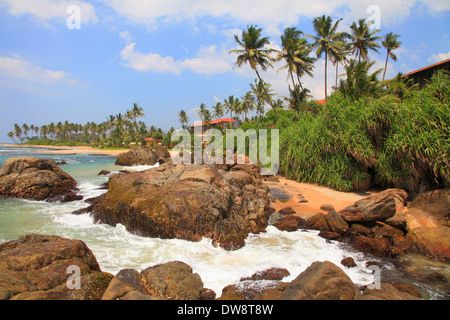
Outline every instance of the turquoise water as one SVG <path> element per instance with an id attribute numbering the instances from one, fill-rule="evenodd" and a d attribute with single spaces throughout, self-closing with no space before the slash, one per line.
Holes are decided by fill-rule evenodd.
<path id="1" fill-rule="evenodd" d="M 374 281 L 372 270 L 366 269 L 366 262 L 376 260 L 383 265 L 381 276 L 392 277 L 394 268 L 392 263 L 361 254 L 344 244 L 333 241 L 329 243 L 317 235 L 317 231 L 301 231 L 289 232 L 281 231 L 272 226 L 268 227 L 265 233 L 249 236 L 244 247 L 235 251 L 227 251 L 213 246 L 208 238 L 198 242 L 192 242 L 174 239 L 170 240 L 140 237 L 129 233 L 123 225 L 112 226 L 101 224 L 94 224 L 89 214 L 79 215 L 70 214 L 75 210 L 89 206 L 84 200 L 65 203 L 50 203 L 39 201 L 0 198 L 0 242 L 15 239 L 25 234 L 36 233 L 60 236 L 84 241 L 93 252 L 97 259 L 102 270 L 114 274 L 125 268 L 134 268 L 139 271 L 154 265 L 174 260 L 183 261 L 191 266 L 201 277 L 205 287 L 213 289 L 219 297 L 223 287 L 238 282 L 240 278 L 271 267 L 280 267 L 288 269 L 291 274 L 285 281 L 291 281 L 315 261 L 330 261 L 341 267 L 350 277 L 355 284 L 360 285 L 368 284 Z M 100 190 L 99 186 L 109 180 L 108 176 L 97 176 L 101 170 L 116 172 L 123 169 L 132 170 L 144 170 L 151 166 L 123 167 L 114 165 L 115 158 L 110 156 L 42 154 L 35 152 L 43 149 L 4 147 L 0 145 L 0 166 L 8 157 L 30 156 L 68 162 L 60 167 L 78 181 L 79 193 L 86 199 L 100 195 L 106 190 Z M 440 299 L 448 297 L 442 290 L 423 286 L 431 298 Z M 344 257 L 353 257 L 358 266 L 354 268 L 346 268 L 339 263 Z"/>

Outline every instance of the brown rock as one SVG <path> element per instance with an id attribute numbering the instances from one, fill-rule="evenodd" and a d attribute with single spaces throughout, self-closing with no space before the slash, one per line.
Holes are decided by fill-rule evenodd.
<path id="1" fill-rule="evenodd" d="M 418 300 L 418 298 L 406 292 L 398 290 L 396 287 L 391 284 L 385 283 L 380 283 L 380 289 L 371 289 L 368 287 L 364 290 L 361 296 L 359 296 L 358 300 Z"/>
<path id="2" fill-rule="evenodd" d="M 119 154 L 116 159 L 115 164 L 122 166 L 145 165 L 154 165 L 159 161 L 159 156 L 154 152 L 150 149 L 140 148 L 135 148 L 123 153 Z"/>
<path id="3" fill-rule="evenodd" d="M 269 214 L 266 209 L 269 203 L 268 192 L 261 180 L 257 180 L 245 170 L 224 171 L 209 165 L 177 165 L 164 163 L 160 167 L 138 172 L 110 176 L 108 192 L 99 197 L 87 210 L 93 214 L 95 222 L 99 222 L 114 225 L 121 223 L 131 232 L 140 236 L 157 237 L 165 239 L 176 238 L 199 242 L 203 237 L 208 237 L 227 250 L 234 250 L 242 247 L 249 233 L 258 233 L 264 231 L 268 224 Z"/>
<path id="4" fill-rule="evenodd" d="M 450 229 L 445 227 L 419 227 L 407 233 L 407 239 L 422 253 L 433 258 L 447 262 L 450 261 Z"/>
<path id="5" fill-rule="evenodd" d="M 344 258 L 341 262 L 341 264 L 349 268 L 354 267 L 356 267 L 357 266 L 353 258 L 351 257 L 346 257 L 348 258 Z"/>
<path id="6" fill-rule="evenodd" d="M 280 298 L 284 300 L 352 300 L 359 294 L 350 278 L 337 266 L 330 262 L 327 261 L 323 262 L 315 262 L 310 266 L 287 286 L 286 287 Z"/>
<path id="7" fill-rule="evenodd" d="M 325 217 L 327 222 L 329 226 L 332 230 L 333 231 L 339 234 L 343 234 L 347 231 L 349 227 L 348 225 L 342 217 L 334 210 L 330 210 Z"/>
<path id="8" fill-rule="evenodd" d="M 328 212 L 332 210 L 334 210 L 334 206 L 331 204 L 322 204 L 320 208 L 322 210 Z"/>
<path id="9" fill-rule="evenodd" d="M 322 213 L 318 213 L 318 214 L 312 216 L 307 220 L 305 224 L 305 228 L 309 229 L 325 231 L 331 231 L 331 230 L 326 219 L 326 215 Z"/>
<path id="10" fill-rule="evenodd" d="M 390 247 L 389 240 L 383 237 L 370 237 L 362 235 L 357 235 L 350 240 L 354 248 L 365 253 L 369 253 L 379 257 L 385 257 L 389 256 L 390 251 Z"/>
<path id="11" fill-rule="evenodd" d="M 139 272 L 133 269 L 124 269 L 119 271 L 109 284 L 105 292 L 102 297 L 102 300 L 115 300 L 120 298 L 126 294 L 131 291 L 142 291 L 143 289 L 142 283 Z"/>
<path id="12" fill-rule="evenodd" d="M 352 223 L 356 222 L 360 223 L 364 223 L 376 221 L 383 221 L 395 215 L 397 211 L 397 207 L 400 207 L 406 204 L 407 194 L 403 189 L 389 189 L 375 195 L 359 200 L 353 205 L 342 209 L 339 213 L 347 222 Z"/>
<path id="13" fill-rule="evenodd" d="M 146 290 L 149 294 L 171 300 L 197 300 L 202 292 L 203 290 L 203 283 L 200 277 L 197 273 L 193 273 L 191 267 L 184 263 L 179 261 L 172 261 L 167 263 L 154 266 L 146 269 L 141 272 L 141 277 Z"/>
<path id="14" fill-rule="evenodd" d="M 281 231 L 295 231 L 299 229 L 304 227 L 306 222 L 303 218 L 297 216 L 291 215 L 283 217 L 273 225 Z"/>
<path id="15" fill-rule="evenodd" d="M 281 280 L 285 277 L 286 277 L 290 275 L 290 273 L 287 269 L 283 268 L 277 268 L 273 267 L 275 268 L 270 268 L 256 273 L 249 277 L 244 277 L 240 279 L 240 281 L 251 280 Z"/>
<path id="16" fill-rule="evenodd" d="M 64 201 L 78 200 L 79 196 L 72 197 L 78 190 L 76 187 L 77 183 L 72 177 L 57 166 L 53 160 L 45 159 L 40 159 L 27 157 L 21 158 L 10 158 L 5 161 L 0 171 L 0 195 L 4 196 L 37 200 L 57 201 L 66 200 Z"/>
<path id="17" fill-rule="evenodd" d="M 0 291 L 3 298 L 26 299 L 42 298 L 55 299 L 82 299 L 99 298 L 100 291 L 106 288 L 112 275 L 102 273 L 94 256 L 87 246 L 80 240 L 71 240 L 55 236 L 33 235 L 27 235 L 14 240 L 0 244 Z M 80 270 L 82 290 L 76 293 L 68 290 L 66 282 L 72 273 L 67 273 L 68 267 L 76 265 Z M 83 289 L 83 284 L 90 286 L 97 291 L 89 292 Z M 94 272 L 95 276 L 89 277 Z M 106 286 L 102 287 L 107 280 Z"/>
<path id="18" fill-rule="evenodd" d="M 290 207 L 285 207 L 279 210 L 279 214 L 284 215 L 289 215 L 297 213 Z"/>

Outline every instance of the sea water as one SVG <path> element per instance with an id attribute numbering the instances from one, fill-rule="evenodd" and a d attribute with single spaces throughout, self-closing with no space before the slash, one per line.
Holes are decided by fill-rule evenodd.
<path id="1" fill-rule="evenodd" d="M 176 239 L 165 239 L 142 237 L 129 233 L 121 223 L 114 227 L 106 224 L 95 224 L 90 214 L 76 215 L 70 213 L 90 205 L 83 200 L 66 203 L 49 203 L 42 201 L 0 198 L 0 242 L 18 238 L 23 235 L 33 233 L 60 236 L 84 241 L 94 254 L 102 270 L 114 274 L 124 268 L 133 268 L 139 271 L 154 265 L 176 260 L 185 262 L 192 267 L 193 271 L 199 274 L 206 288 L 213 289 L 219 297 L 225 286 L 238 283 L 241 278 L 272 267 L 286 268 L 291 274 L 282 281 L 291 281 L 315 261 L 330 261 L 341 267 L 357 286 L 361 286 L 375 282 L 373 270 L 367 268 L 366 262 L 376 260 L 381 266 L 381 272 L 394 269 L 391 263 L 355 251 L 348 245 L 334 241 L 328 241 L 318 236 L 318 231 L 297 231 L 291 232 L 281 231 L 269 225 L 266 232 L 258 234 L 250 234 L 246 240 L 245 246 L 239 250 L 229 251 L 213 246 L 210 239 L 194 242 Z M 85 199 L 98 196 L 107 191 L 98 188 L 109 180 L 108 176 L 98 176 L 100 170 L 107 170 L 113 173 L 122 170 L 146 170 L 152 166 L 123 167 L 114 165 L 115 158 L 108 156 L 38 154 L 39 149 L 6 147 L 0 146 L 0 166 L 8 157 L 30 156 L 68 162 L 60 167 L 78 181 L 79 194 Z M 345 267 L 339 262 L 346 257 L 352 257 L 358 266 L 351 268 Z M 434 297 L 438 298 L 443 295 L 438 291 Z"/>

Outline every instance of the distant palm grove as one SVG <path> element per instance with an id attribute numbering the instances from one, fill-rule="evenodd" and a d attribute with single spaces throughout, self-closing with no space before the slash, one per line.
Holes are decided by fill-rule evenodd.
<path id="1" fill-rule="evenodd" d="M 242 129 L 276 128 L 280 130 L 280 162 L 279 173 L 289 178 L 304 182 L 315 183 L 344 191 L 363 191 L 373 186 L 403 188 L 411 192 L 450 186 L 450 106 L 449 102 L 450 90 L 449 74 L 440 70 L 423 89 L 407 83 L 400 73 L 391 79 L 386 79 L 388 62 L 397 60 L 396 51 L 401 45 L 400 36 L 391 32 L 381 36 L 381 30 L 372 30 L 368 21 L 361 19 L 351 24 L 349 32 L 337 32 L 341 19 L 333 21 L 331 17 L 323 15 L 313 20 L 314 35 L 305 34 L 296 27 L 287 27 L 281 36 L 281 51 L 270 48 L 269 38 L 263 36 L 263 29 L 250 24 L 240 35 L 233 36 L 239 48 L 230 51 L 236 58 L 235 67 L 250 66 L 257 76 L 246 93 L 240 97 L 230 96 L 210 107 L 202 103 L 197 109 L 197 114 L 202 121 L 207 123 L 214 119 L 226 116 L 238 120 Z M 26 141 L 32 131 L 36 137 L 118 146 L 141 142 L 143 138 L 155 134 L 137 119 L 143 115 L 143 109 L 135 105 L 126 115 L 116 115 L 101 124 L 89 123 L 84 126 L 74 125 L 67 122 L 38 127 L 16 126 L 10 134 L 10 138 Z M 313 76 L 316 63 L 321 57 L 324 64 L 324 102 L 320 104 L 311 100 L 310 90 L 304 86 L 304 78 Z M 264 81 L 264 72 L 277 61 L 284 62 L 277 72 L 286 72 L 289 97 L 277 96 L 268 82 Z M 382 54 L 385 62 L 382 69 L 372 70 L 375 62 L 370 60 L 370 54 Z M 188 128 L 190 121 L 188 114 L 184 109 L 178 112 L 178 120 L 183 128 Z M 160 131 L 160 136 L 169 144 L 173 128 L 166 133 Z M 330 80 L 327 74 L 331 64 L 336 70 L 336 77 Z M 328 92 L 328 84 L 332 80 L 332 93 Z"/>

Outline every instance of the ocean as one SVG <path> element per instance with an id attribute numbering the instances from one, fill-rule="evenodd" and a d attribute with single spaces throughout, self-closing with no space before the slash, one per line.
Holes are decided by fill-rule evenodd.
<path id="1" fill-rule="evenodd" d="M 392 262 L 357 252 L 346 244 L 334 241 L 329 242 L 318 236 L 318 231 L 300 231 L 288 232 L 269 226 L 266 233 L 249 235 L 244 247 L 235 251 L 229 251 L 213 246 L 210 239 L 194 242 L 175 239 L 167 240 L 156 238 L 142 237 L 129 233 L 121 223 L 114 227 L 104 224 L 95 224 L 90 214 L 76 215 L 70 214 L 74 211 L 89 206 L 84 200 L 65 203 L 50 203 L 39 201 L 0 198 L 0 242 L 15 239 L 23 235 L 33 233 L 60 236 L 84 241 L 94 254 L 102 270 L 114 274 L 124 268 L 133 268 L 139 271 L 151 266 L 175 260 L 182 261 L 189 265 L 200 275 L 205 287 L 214 290 L 219 298 L 225 286 L 238 283 L 241 278 L 272 267 L 286 268 L 291 273 L 282 281 L 291 281 L 315 261 L 330 261 L 341 267 L 357 286 L 361 286 L 375 282 L 373 269 L 367 268 L 366 261 L 377 261 L 381 268 L 381 279 L 398 274 Z M 107 191 L 98 189 L 103 183 L 108 181 L 108 176 L 98 176 L 101 170 L 116 172 L 120 170 L 145 170 L 152 166 L 125 167 L 115 166 L 115 157 L 83 154 L 62 155 L 38 153 L 43 149 L 30 148 L 8 147 L 0 145 L 0 166 L 10 157 L 30 156 L 68 162 L 60 167 L 77 180 L 80 194 L 86 199 L 100 195 Z M 444 299 L 449 297 L 441 288 L 435 288 L 426 283 L 420 285 L 432 299 Z M 358 266 L 351 268 L 344 267 L 340 262 L 346 257 L 352 257 Z"/>

